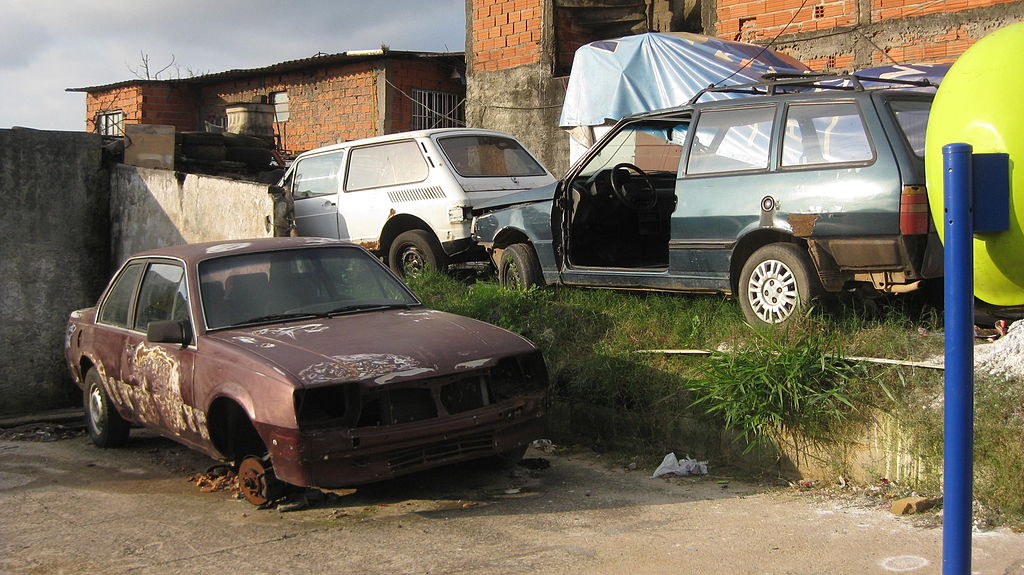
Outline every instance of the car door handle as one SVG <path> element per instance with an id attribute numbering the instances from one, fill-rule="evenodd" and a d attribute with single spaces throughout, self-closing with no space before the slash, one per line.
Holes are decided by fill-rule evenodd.
<path id="1" fill-rule="evenodd" d="M 332 201 L 328 200 L 324 200 L 323 207 L 335 207 L 336 203 Z"/>

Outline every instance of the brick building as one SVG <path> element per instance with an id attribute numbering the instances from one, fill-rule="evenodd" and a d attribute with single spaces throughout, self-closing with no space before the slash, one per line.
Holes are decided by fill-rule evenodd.
<path id="1" fill-rule="evenodd" d="M 951 62 L 977 40 L 993 30 L 1024 20 L 1024 0 L 466 0 L 467 33 L 466 60 L 469 81 L 466 112 L 468 125 L 505 131 L 519 137 L 555 174 L 567 168 L 568 142 L 564 133 L 557 128 L 565 87 L 575 50 L 585 42 L 647 32 L 691 32 L 765 45 L 789 54 L 820 70 L 854 70 L 876 65 Z"/>
<path id="2" fill-rule="evenodd" d="M 424 53 L 377 50 L 317 56 L 256 69 L 230 71 L 175 80 L 132 80 L 101 86 L 68 89 L 86 94 L 86 131 L 110 135 L 122 135 L 124 124 L 167 124 L 181 131 L 205 130 L 210 125 L 227 126 L 227 107 L 237 103 L 264 103 L 272 106 L 273 129 L 282 149 L 297 152 L 337 142 L 423 128 L 463 125 L 464 79 L 464 58 L 462 53 Z"/>

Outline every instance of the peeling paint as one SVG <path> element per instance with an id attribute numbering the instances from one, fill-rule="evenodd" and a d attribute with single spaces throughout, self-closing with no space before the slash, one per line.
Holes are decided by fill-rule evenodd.
<path id="1" fill-rule="evenodd" d="M 77 330 L 77 325 L 70 323 L 67 327 L 65 337 L 65 349 L 70 348 L 72 339 Z"/>
<path id="2" fill-rule="evenodd" d="M 454 366 L 456 370 L 473 369 L 481 367 L 485 365 L 492 360 L 490 358 L 486 358 L 467 362 L 459 363 Z"/>
<path id="3" fill-rule="evenodd" d="M 289 337 L 296 340 L 296 333 L 317 333 L 329 330 L 329 327 L 323 324 L 305 324 L 298 326 L 278 327 L 258 329 L 251 332 L 255 335 L 271 337 Z"/>
<path id="4" fill-rule="evenodd" d="M 262 348 L 272 348 L 276 347 L 276 344 L 267 342 L 261 342 L 255 338 L 244 336 L 236 336 L 231 338 L 242 343 L 256 346 Z"/>
<path id="5" fill-rule="evenodd" d="M 818 218 L 818 214 L 790 214 L 788 219 L 794 235 L 800 237 L 806 237 L 812 235 L 815 224 Z"/>
<path id="6" fill-rule="evenodd" d="M 410 371 L 420 367 L 413 358 L 391 354 L 355 354 L 344 356 L 334 356 L 331 361 L 315 363 L 302 370 L 298 375 L 299 379 L 310 384 L 315 384 L 351 380 L 364 379 L 402 371 Z"/>
<path id="7" fill-rule="evenodd" d="M 108 393 L 118 403 L 127 407 L 140 423 L 162 427 L 180 432 L 193 432 L 208 440 L 205 413 L 184 403 L 181 392 L 182 375 L 180 362 L 160 346 L 148 346 L 143 343 L 138 346 L 132 355 L 136 385 L 123 381 L 104 378 Z"/>
<path id="8" fill-rule="evenodd" d="M 206 253 L 223 253 L 237 250 L 245 248 L 251 245 L 251 242 L 237 242 L 233 243 L 227 243 L 211 246 L 206 249 Z"/>
<path id="9" fill-rule="evenodd" d="M 432 372 L 436 370 L 432 368 L 421 367 L 417 368 L 383 375 L 373 380 L 378 384 L 385 384 L 390 382 L 397 378 L 405 378 Z"/>

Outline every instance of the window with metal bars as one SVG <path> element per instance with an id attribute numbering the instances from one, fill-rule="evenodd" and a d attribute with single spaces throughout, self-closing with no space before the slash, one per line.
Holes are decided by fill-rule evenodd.
<path id="1" fill-rule="evenodd" d="M 464 127 L 464 110 L 463 101 L 458 94 L 414 89 L 411 92 L 413 103 L 412 129 L 417 130 L 452 127 Z"/>
<path id="2" fill-rule="evenodd" d="M 114 111 L 97 114 L 95 123 L 97 134 L 108 136 L 120 136 L 124 135 L 124 115 L 122 111 Z"/>

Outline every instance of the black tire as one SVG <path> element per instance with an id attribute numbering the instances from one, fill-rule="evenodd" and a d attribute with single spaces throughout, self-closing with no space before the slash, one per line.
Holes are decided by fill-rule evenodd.
<path id="1" fill-rule="evenodd" d="M 823 290 L 820 281 L 807 253 L 798 245 L 787 243 L 773 243 L 756 250 L 744 264 L 738 283 L 738 295 L 742 311 L 750 324 L 780 324 L 789 321 L 798 310 L 822 296 Z"/>
<path id="2" fill-rule="evenodd" d="M 210 161 L 217 162 L 226 160 L 226 148 L 222 145 L 205 145 L 183 144 L 181 151 L 184 156 L 189 160 Z"/>
<path id="3" fill-rule="evenodd" d="M 241 162 L 254 169 L 269 169 L 274 162 L 274 158 L 272 153 L 269 149 L 256 147 L 225 147 L 225 156 L 227 160 Z"/>
<path id="4" fill-rule="evenodd" d="M 176 143 L 184 145 L 215 146 L 222 146 L 224 143 L 224 135 L 220 133 L 196 131 L 188 132 L 176 132 Z"/>
<path id="5" fill-rule="evenodd" d="M 392 270 L 401 277 L 415 277 L 421 274 L 426 269 L 445 271 L 448 264 L 448 258 L 437 239 L 429 232 L 417 229 L 404 232 L 396 237 L 389 248 L 388 257 L 388 263 Z"/>
<path id="6" fill-rule="evenodd" d="M 498 274 L 500 285 L 509 289 L 525 290 L 533 286 L 545 285 L 538 257 L 531 245 L 522 243 L 510 245 L 503 251 L 499 261 Z"/>
<path id="7" fill-rule="evenodd" d="M 258 136 L 228 132 L 222 134 L 224 144 L 228 147 L 239 147 L 269 149 L 273 147 L 272 138 L 266 138 Z"/>
<path id="8" fill-rule="evenodd" d="M 88 433 L 92 441 L 97 447 L 104 448 L 118 447 L 125 444 L 129 438 L 130 424 L 119 415 L 109 398 L 103 387 L 101 378 L 96 368 L 91 368 L 86 374 L 83 399 Z"/>

